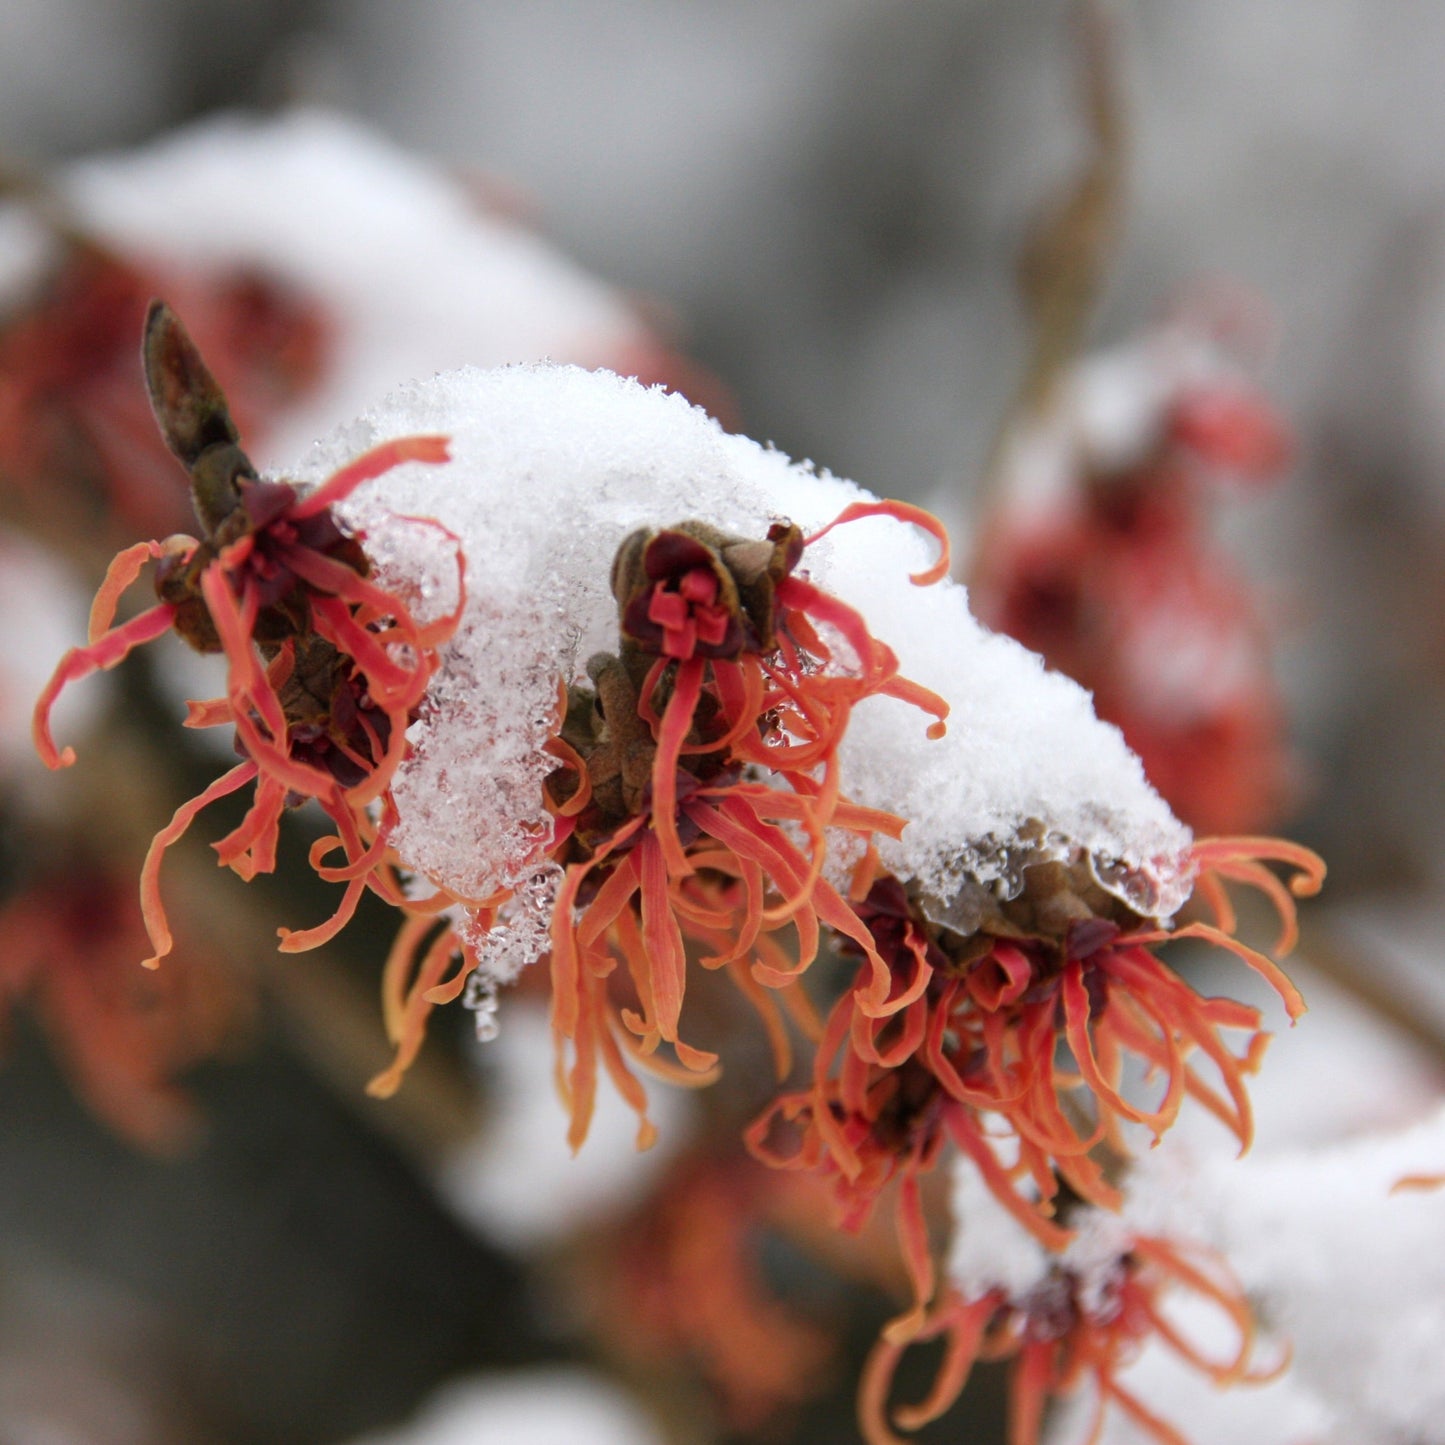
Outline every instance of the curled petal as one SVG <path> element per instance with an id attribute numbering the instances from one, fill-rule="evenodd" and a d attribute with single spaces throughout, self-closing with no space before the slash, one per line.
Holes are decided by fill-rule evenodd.
<path id="1" fill-rule="evenodd" d="M 431 435 L 405 437 L 380 444 L 341 468 L 324 483 L 298 500 L 290 509 L 290 515 L 297 520 L 314 516 L 350 495 L 356 488 L 406 462 L 441 464 L 450 460 L 449 437 Z"/>
<path id="2" fill-rule="evenodd" d="M 134 582 L 145 565 L 151 560 L 164 554 L 166 550 L 160 543 L 147 540 L 124 550 L 112 559 L 94 599 L 89 616 L 87 639 L 88 645 L 95 645 L 112 626 L 120 598 Z"/>
<path id="3" fill-rule="evenodd" d="M 887 516 L 899 521 L 913 524 L 925 531 L 939 544 L 940 554 L 933 566 L 917 574 L 912 574 L 910 580 L 916 585 L 929 585 L 937 582 L 947 575 L 950 567 L 950 543 L 946 530 L 937 518 L 920 508 L 904 502 L 884 500 L 876 502 L 857 502 L 849 505 L 831 522 L 815 533 L 805 539 L 804 546 L 810 546 L 834 528 L 854 520 L 874 516 Z"/>
<path id="4" fill-rule="evenodd" d="M 360 839 L 355 836 L 355 826 L 346 805 L 337 793 L 330 801 L 327 811 L 342 827 L 350 860 L 346 868 L 317 870 L 324 878 L 329 873 L 335 878 L 348 880 L 341 900 L 332 916 L 321 924 L 305 930 L 278 929 L 280 951 L 287 953 L 307 951 L 331 940 L 351 919 L 369 882 L 372 871 L 379 866 L 386 854 L 389 836 L 396 821 L 395 808 L 389 809 L 378 826 L 376 837 L 364 851 L 360 850 Z"/>
<path id="5" fill-rule="evenodd" d="M 1269 983 L 1284 1004 L 1291 1022 L 1296 1022 L 1307 1010 L 1307 1005 L 1298 990 L 1279 966 L 1263 954 L 1216 928 L 1204 923 L 1190 923 L 1173 930 L 1131 934 L 1118 939 L 1120 944 L 1147 944 L 1185 938 L 1200 938 L 1232 953 Z"/>
<path id="6" fill-rule="evenodd" d="M 454 954 L 462 947 L 450 924 L 445 926 L 418 961 L 415 954 L 436 923 L 433 918 L 407 918 L 388 956 L 383 979 L 383 1011 L 388 1036 L 397 1049 L 393 1063 L 370 1080 L 365 1091 L 374 1098 L 393 1096 L 424 1042 L 427 1018 L 434 1003 L 429 996 L 441 980 Z"/>
<path id="7" fill-rule="evenodd" d="M 177 809 L 170 823 L 156 834 L 151 843 L 142 867 L 140 881 L 141 908 L 147 932 L 155 952 L 143 965 L 153 969 L 172 950 L 173 940 L 159 890 L 159 871 L 166 851 L 183 836 L 196 816 L 213 802 L 238 790 L 257 776 L 258 770 L 254 760 L 239 764 L 215 781 L 199 795 L 183 804 Z"/>
<path id="8" fill-rule="evenodd" d="M 170 629 L 176 610 L 171 604 L 160 604 L 102 635 L 87 646 L 72 648 L 66 652 L 36 703 L 32 721 L 33 742 L 42 760 L 52 769 L 70 767 L 75 761 L 75 750 L 68 746 L 62 751 L 57 749 L 50 729 L 50 715 L 56 701 L 66 686 L 97 671 L 108 670 L 116 666 L 137 647 L 155 639 Z"/>

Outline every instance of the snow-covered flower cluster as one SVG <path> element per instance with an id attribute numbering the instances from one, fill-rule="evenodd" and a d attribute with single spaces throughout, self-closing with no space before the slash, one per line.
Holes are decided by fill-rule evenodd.
<path id="1" fill-rule="evenodd" d="M 718 387 L 670 349 L 630 301 L 583 271 L 464 176 L 404 151 L 353 120 L 312 109 L 272 117 L 214 116 L 136 151 L 91 157 L 9 184 L 0 200 L 0 585 L 15 642 L 0 664 L 0 751 L 8 825 L 29 835 L 48 833 L 49 791 L 36 785 L 28 716 L 56 656 L 85 631 L 84 583 L 104 556 L 142 535 L 162 540 L 190 529 L 186 489 L 138 380 L 137 351 L 152 298 L 171 301 L 224 392 L 227 413 L 259 464 L 295 452 L 401 378 L 468 361 L 489 365 L 544 357 L 636 373 L 720 405 Z M 354 547 L 271 491 L 242 518 L 213 455 L 201 549 L 167 540 L 165 605 L 106 644 L 122 650 L 150 628 L 164 629 L 178 608 L 181 630 L 206 651 L 235 640 L 238 616 L 212 620 L 199 591 L 218 550 L 253 535 L 226 556 L 229 576 L 250 579 L 265 633 L 299 651 L 290 679 L 251 680 L 289 699 L 290 725 L 311 730 L 288 762 L 272 747 L 272 773 L 226 857 L 264 868 L 283 801 L 294 789 L 326 796 L 353 858 L 328 860 L 343 877 L 372 823 L 335 803 L 391 751 L 381 777 L 398 761 L 405 734 L 385 720 L 408 712 L 424 673 L 371 652 L 376 693 L 327 679 L 331 646 L 304 643 L 284 616 L 328 568 L 319 614 L 346 628 L 365 584 Z M 127 999 L 137 990 L 126 974 L 107 979 L 98 961 L 133 951 L 135 922 L 97 903 L 95 921 L 115 918 L 114 937 L 28 927 L 7 992 L 39 1004 L 35 980 L 54 997 Z M 34 919 L 95 862 L 85 837 L 70 839 L 86 860 L 42 865 L 62 844 L 29 839 L 11 922 Z M 92 1097 L 131 1098 L 137 1068 L 124 1041 L 108 1051 L 91 1042 Z M 56 717 L 66 734 L 83 732 L 105 701 L 100 687 L 68 692 Z M 128 551 L 104 592 L 107 607 L 153 555 L 147 547 Z M 169 932 L 153 882 L 164 839 L 147 870 L 147 913 L 157 953 Z M 205 667 L 170 658 L 161 683 L 188 696 Z M 296 526 L 312 572 L 302 584 L 280 534 Z M 154 980 L 143 987 L 152 1016 L 179 992 Z M 151 1070 L 201 1051 L 204 1029 L 192 1049 L 161 1048 Z M 132 1031 L 112 1008 L 111 1042 Z M 210 797 L 250 780 L 245 765 Z M 266 755 L 267 737 L 251 732 L 250 753 Z M 179 1117 L 178 1110 L 147 1107 L 146 1118 Z M 114 883 L 99 878 L 95 897 L 109 899 Z M 154 1137 L 138 1115 L 127 1132 Z M 365 886 L 352 878 L 347 908 Z"/>
<path id="2" fill-rule="evenodd" d="M 288 950 L 331 938 L 369 888 L 405 915 L 384 983 L 384 1016 L 397 1056 L 372 1089 L 390 1093 L 419 1049 L 429 1011 L 464 994 L 490 1030 L 501 990 L 546 955 L 559 1080 L 580 1148 L 604 1074 L 639 1114 L 639 1145 L 655 1137 L 638 1072 L 709 1084 L 728 1061 L 691 1032 L 687 1005 L 702 972 L 725 972 L 763 1019 L 782 1090 L 746 1132 L 756 1158 L 830 1183 L 842 1225 L 859 1229 L 882 1199 L 891 1199 L 913 1299 L 884 1334 L 888 1351 L 943 1328 L 1021 1342 L 1030 1329 L 954 1309 L 933 1261 L 921 1181 L 943 1158 L 960 1155 L 1070 1279 L 1078 1209 L 1116 1210 L 1127 1121 L 1161 1135 L 1192 1096 L 1249 1143 L 1247 1076 L 1258 1067 L 1264 1039 L 1257 1009 L 1197 994 L 1154 950 L 1184 936 L 1222 947 L 1269 981 L 1294 1016 L 1300 1000 L 1271 959 L 1235 939 L 1227 884 L 1259 888 L 1281 914 L 1280 953 L 1293 943 L 1293 896 L 1317 890 L 1324 870 L 1307 851 L 1262 839 L 1194 841 L 1151 788 L 1117 730 L 1098 721 L 1083 690 L 972 619 L 934 520 L 726 432 L 680 398 L 614 376 L 549 365 L 461 371 L 401 389 L 275 478 L 255 472 L 213 379 L 173 315 L 157 308 L 147 330 L 148 381 L 166 442 L 188 470 L 201 536 L 130 547 L 113 565 L 92 618 L 92 641 L 66 655 L 36 713 L 36 741 L 52 766 L 72 761 L 50 738 L 49 708 L 63 687 L 170 630 L 227 660 L 226 695 L 190 706 L 191 726 L 233 726 L 240 760 L 158 834 L 142 888 L 157 958 L 170 943 L 157 878 L 163 852 L 212 799 L 253 784 L 253 806 L 216 852 L 242 878 L 274 868 L 281 815 L 311 798 L 336 827 L 312 847 L 312 866 L 344 891 L 328 923 L 282 936 Z M 1170 1279 L 1235 1303 L 1176 1249 L 1137 1236 L 1121 1249 L 1117 1301 L 1073 1314 L 1091 1328 L 1127 1316 L 1132 1342 Z M 1021 1439 L 1031 1439 L 1042 1398 L 1090 1368 L 1111 1397 L 1115 1330 L 1068 1356 L 1024 1348 Z M 157 606 L 113 628 L 117 598 L 153 559 Z M 876 1440 L 891 1438 L 876 1371 L 865 1394 L 865 1426 Z M 1175 924 L 1193 894 L 1206 912 Z"/>

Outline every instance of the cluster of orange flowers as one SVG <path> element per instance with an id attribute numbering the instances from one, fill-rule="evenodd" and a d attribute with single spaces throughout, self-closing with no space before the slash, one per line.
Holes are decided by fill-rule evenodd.
<path id="1" fill-rule="evenodd" d="M 1256 1330 L 1247 1300 L 1213 1257 L 1197 1256 L 1171 1241 L 1133 1234 L 1110 1261 L 1085 1273 L 1057 1262 L 1040 1282 L 1017 1297 L 998 1287 L 969 1298 L 951 1286 L 910 1330 L 887 1329 L 866 1364 L 860 1388 L 860 1417 L 870 1445 L 901 1445 L 888 1422 L 888 1397 L 898 1363 L 909 1344 L 943 1338 L 946 1350 L 928 1398 L 893 1413 L 897 1424 L 913 1431 L 938 1418 L 961 1394 L 975 1361 L 1012 1360 L 1010 1445 L 1036 1445 L 1048 1399 L 1088 1383 L 1094 1391 L 1094 1415 L 1085 1440 L 1097 1441 L 1108 1406 L 1115 1406 L 1162 1445 L 1187 1445 L 1186 1437 L 1149 1408 L 1116 1377 L 1150 1339 L 1159 1339 L 1220 1387 L 1268 1379 L 1287 1363 L 1287 1357 L 1271 1370 L 1252 1366 Z M 1228 1360 L 1211 1359 L 1178 1330 L 1163 1304 L 1165 1293 L 1181 1289 L 1219 1311 L 1235 1328 L 1236 1346 Z"/>
<path id="2" fill-rule="evenodd" d="M 947 705 L 900 674 L 897 658 L 857 611 L 820 589 L 800 570 L 809 546 L 834 526 L 881 514 L 924 528 L 941 543 L 938 563 L 911 580 L 928 586 L 948 571 L 947 541 L 934 519 L 902 503 L 856 503 L 812 537 L 781 521 L 760 538 L 734 537 L 694 520 L 628 536 L 613 563 L 618 649 L 590 659 L 587 684 L 562 685 L 545 794 L 555 826 L 544 856 L 562 870 L 551 927 L 552 1019 L 573 1147 L 585 1139 L 603 1072 L 640 1116 L 639 1144 L 654 1138 L 637 1069 L 692 1084 L 713 1079 L 719 1057 L 683 1038 L 689 969 L 725 971 L 765 1020 L 782 1084 L 792 1070 L 790 1023 L 814 1048 L 805 1086 L 781 1093 L 746 1132 L 748 1147 L 766 1164 L 832 1179 L 843 1225 L 858 1229 L 891 1190 L 913 1300 L 887 1330 L 862 1398 L 871 1439 L 891 1440 L 885 1397 L 895 1355 L 913 1341 L 946 1332 L 954 1340 L 933 1401 L 899 1419 L 921 1420 L 956 1396 L 975 1354 L 1019 1353 L 1017 1442 L 1033 1442 L 1042 1398 L 1086 1371 L 1162 1440 L 1173 1440 L 1111 1378 L 1122 1347 L 1160 1324 L 1153 1298 L 1170 1279 L 1214 1294 L 1176 1251 L 1141 1239 L 1130 1249 L 1110 1311 L 1076 1308 L 1048 1316 L 1005 1299 L 963 1300 L 937 1283 L 921 1181 L 950 1147 L 972 1161 L 1001 1202 L 1050 1250 L 1070 1242 L 1065 1199 L 1113 1209 L 1121 1199 L 1107 1161 L 1125 1153 L 1124 1120 L 1162 1134 L 1190 1096 L 1220 1116 L 1246 1145 L 1252 1131 L 1244 1077 L 1258 1066 L 1264 1039 L 1256 1009 L 1199 995 L 1151 951 L 1171 939 L 1198 938 L 1230 950 L 1274 985 L 1293 1017 L 1301 1001 L 1271 960 L 1235 940 L 1226 882 L 1262 888 L 1282 915 L 1281 952 L 1293 942 L 1293 897 L 1317 890 L 1324 870 L 1309 852 L 1260 838 L 1198 843 L 1193 859 L 1212 919 L 1161 929 L 1062 862 L 1029 869 L 1023 892 L 966 936 L 929 920 L 905 882 L 883 871 L 874 840 L 899 836 L 907 821 L 846 797 L 838 751 L 857 705 L 883 695 L 915 705 L 941 734 Z M 252 784 L 256 796 L 242 823 L 214 847 L 242 878 L 274 867 L 279 820 L 287 808 L 314 798 L 337 828 L 311 850 L 315 871 L 345 890 L 327 923 L 282 937 L 290 951 L 330 939 L 369 887 L 408 914 L 385 975 L 385 1017 L 398 1056 L 372 1090 L 389 1093 L 418 1049 L 430 1008 L 457 996 L 479 959 L 446 916 L 460 902 L 484 925 L 509 899 L 408 898 L 390 838 L 398 816 L 390 787 L 459 611 L 419 625 L 405 599 L 372 583 L 362 541 L 337 525 L 331 505 L 398 463 L 446 461 L 446 439 L 416 436 L 372 450 L 308 494 L 253 474 L 217 388 L 174 318 L 162 307 L 151 314 L 145 347 L 153 401 L 168 443 L 188 469 L 204 537 L 141 544 L 118 556 L 96 601 L 90 642 L 64 657 L 36 712 L 36 743 L 52 767 L 73 760 L 52 742 L 48 715 L 59 690 L 169 630 L 228 661 L 226 696 L 192 706 L 191 726 L 232 725 L 242 761 L 181 809 L 155 839 L 141 884 L 156 963 L 172 942 L 157 888 L 160 858 L 207 803 Z M 820 1011 L 813 964 L 830 949 L 858 959 L 856 977 Z M 112 628 L 118 597 L 153 559 L 158 603 L 131 621 Z M 845 886 L 826 867 L 837 837 L 852 837 L 860 858 Z M 1122 1082 L 1131 1059 L 1159 1084 L 1156 1101 L 1143 1104 Z M 1297 870 L 1289 889 L 1264 865 L 1271 860 Z"/>
<path id="3" fill-rule="evenodd" d="M 223 652 L 229 668 L 226 696 L 190 705 L 189 727 L 233 726 L 242 761 L 181 808 L 153 841 L 142 872 L 141 903 L 156 966 L 173 944 L 159 889 L 161 859 L 206 805 L 254 783 L 254 802 L 238 827 L 214 845 L 220 861 L 245 879 L 274 869 L 280 820 L 287 808 L 314 798 L 338 829 L 312 847 L 312 863 L 321 878 L 345 884 L 343 899 L 329 921 L 304 931 L 281 930 L 284 951 L 318 946 L 344 926 L 368 886 L 400 904 L 403 891 L 392 873 L 386 838 L 396 821 L 389 785 L 406 751 L 406 732 L 438 663 L 437 645 L 455 626 L 460 610 L 426 627 L 415 622 L 405 600 L 368 581 L 369 564 L 357 540 L 340 529 L 329 508 L 365 481 L 406 460 L 439 463 L 447 458 L 444 438 L 409 438 L 370 451 L 304 497 L 287 483 L 260 481 L 249 464 L 223 398 L 187 335 L 167 307 L 156 305 L 148 320 L 145 351 L 153 404 L 170 448 L 190 472 L 196 513 L 207 535 L 140 543 L 116 556 L 92 607 L 89 642 L 66 653 L 36 707 L 34 729 L 37 750 L 52 768 L 72 764 L 74 749 L 58 750 L 50 731 L 50 712 L 63 687 L 96 671 L 115 667 L 136 647 L 174 630 L 200 652 Z M 112 625 L 120 598 L 152 560 L 158 603 L 119 626 Z M 340 848 L 344 863 L 323 862 Z"/>

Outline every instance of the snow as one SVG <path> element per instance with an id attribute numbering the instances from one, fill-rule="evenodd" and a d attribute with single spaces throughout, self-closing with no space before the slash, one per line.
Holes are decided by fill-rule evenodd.
<path id="1" fill-rule="evenodd" d="M 352 457 L 388 438 L 438 432 L 452 438 L 450 464 L 402 466 L 360 489 L 340 512 L 369 538 L 383 582 L 397 586 L 436 569 L 451 547 L 434 529 L 396 526 L 395 517 L 436 517 L 460 539 L 468 563 L 468 603 L 394 786 L 400 819 L 393 843 L 409 865 L 465 899 L 532 880 L 534 905 L 518 923 L 518 944 L 492 961 L 502 982 L 540 949 L 551 890 L 536 874 L 551 833 L 540 784 L 554 763 L 542 750 L 555 721 L 558 679 L 578 680 L 591 653 L 616 648 L 617 622 L 608 580 L 615 548 L 633 528 L 699 518 L 742 536 L 761 536 L 780 515 L 814 531 L 867 492 L 722 428 L 680 398 L 611 376 L 547 364 L 486 371 L 470 369 L 407 386 L 312 450 L 292 476 L 318 483 Z M 884 846 L 885 863 L 944 902 L 967 881 L 1014 887 L 1022 864 L 1045 856 L 1084 859 L 1148 915 L 1170 915 L 1189 891 L 1183 861 L 1190 839 L 1148 784 L 1117 730 L 1096 721 L 1088 695 L 1008 639 L 989 634 L 971 619 L 961 586 L 914 587 L 908 576 L 933 562 L 934 544 L 918 530 L 888 519 L 868 519 L 838 529 L 806 552 L 805 567 L 816 582 L 862 611 L 875 634 L 897 650 L 905 674 L 943 694 L 954 708 L 946 738 L 933 742 L 923 713 L 889 698 L 870 699 L 856 710 L 841 753 L 845 792 L 861 804 L 892 809 L 909 821 L 902 842 Z"/>
<path id="2" fill-rule="evenodd" d="M 1445 1380 L 1439 1369 L 1439 1341 L 1445 1337 L 1445 1258 L 1438 1246 L 1445 1223 L 1445 1188 L 1394 1188 L 1403 1177 L 1445 1174 L 1445 1107 L 1411 1129 L 1310 1150 L 1289 1150 L 1236 1162 L 1165 1146 L 1138 1174 L 1128 1213 L 1142 1226 L 1204 1241 L 1224 1254 L 1268 1325 L 1293 1344 L 1292 1379 L 1338 1415 L 1341 1439 L 1377 1441 L 1382 1445 L 1438 1445 L 1445 1440 Z"/>
<path id="3" fill-rule="evenodd" d="M 438 1181 L 439 1193 L 459 1217 L 493 1242 L 524 1255 L 580 1228 L 596 1227 L 615 1217 L 647 1191 L 686 1136 L 690 1098 L 679 1090 L 648 1088 L 652 1117 L 659 1127 L 659 1143 L 641 1155 L 633 1149 L 638 1118 L 613 1090 L 599 1089 L 587 1143 L 575 1157 L 565 1141 L 568 1116 L 554 1089 L 551 1032 L 544 1007 L 518 998 L 510 1003 L 496 1038 L 477 1054 L 489 1077 L 490 1120 L 482 1132 L 451 1155 Z"/>
<path id="4" fill-rule="evenodd" d="M 523 1440 L 529 1445 L 660 1445 L 662 1436 L 633 1401 L 597 1376 L 576 1369 L 552 1368 L 518 1372 L 504 1376 L 474 1376 L 441 1390 L 413 1422 L 393 1432 L 369 1435 L 352 1445 L 512 1445 Z"/>
<path id="5" fill-rule="evenodd" d="M 302 404 L 274 422 L 254 456 L 260 464 L 289 456 L 399 382 L 466 364 L 490 365 L 552 357 L 587 365 L 611 363 L 647 345 L 647 329 L 617 294 L 570 263 L 553 246 L 514 222 L 490 214 L 459 176 L 400 149 L 359 123 L 322 110 L 300 109 L 270 119 L 223 114 L 174 133 L 144 149 L 89 158 L 62 170 L 57 186 L 83 226 L 140 263 L 191 276 L 211 268 L 258 268 L 317 301 L 334 332 L 324 379 Z"/>

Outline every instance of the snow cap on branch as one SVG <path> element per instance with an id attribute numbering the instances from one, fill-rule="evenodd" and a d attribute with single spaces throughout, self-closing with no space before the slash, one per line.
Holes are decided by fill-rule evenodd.
<path id="1" fill-rule="evenodd" d="M 442 466 L 402 466 L 357 491 L 337 512 L 362 532 L 383 586 L 405 582 L 443 613 L 451 604 L 448 548 L 438 532 L 397 519 L 434 517 L 459 538 L 468 564 L 467 604 L 394 787 L 400 820 L 392 841 L 407 863 L 459 897 L 474 899 L 526 882 L 501 948 L 484 949 L 483 963 L 503 982 L 544 949 L 552 887 L 540 862 L 552 828 L 540 785 L 556 762 L 543 750 L 557 723 L 557 680 L 579 680 L 589 656 L 611 645 L 617 628 L 609 575 L 618 545 L 633 529 L 699 519 L 734 535 L 761 537 L 781 517 L 812 534 L 867 492 L 723 429 L 679 398 L 604 374 L 538 364 L 495 371 L 466 370 L 408 386 L 313 450 L 294 477 L 318 482 L 356 454 L 387 439 L 420 433 L 450 436 L 452 461 Z M 1016 888 L 1022 866 L 1049 857 L 1086 865 L 1144 916 L 1167 917 L 1187 895 L 1188 834 L 1153 791 L 1116 729 L 1097 722 L 1087 694 L 1017 645 L 983 630 L 970 616 L 962 587 L 910 585 L 934 560 L 934 543 L 898 521 L 873 517 L 834 531 L 807 548 L 804 565 L 814 582 L 862 613 L 873 635 L 898 652 L 902 674 L 941 694 L 952 707 L 946 736 L 935 741 L 915 708 L 882 696 L 859 704 L 841 750 L 844 793 L 861 805 L 893 811 L 909 823 L 899 842 L 882 842 L 884 865 L 947 908 L 969 887 Z"/>
<path id="2" fill-rule="evenodd" d="M 659 366 L 660 347 L 632 306 L 526 226 L 488 209 L 480 188 L 435 163 L 407 152 L 354 120 L 319 109 L 298 109 L 273 118 L 224 114 L 183 129 L 141 150 L 91 157 L 59 172 L 55 187 L 83 232 L 165 278 L 229 273 L 261 275 L 286 286 L 318 308 L 329 330 L 322 381 L 283 416 L 268 415 L 261 459 L 285 458 L 397 382 L 465 363 L 487 365 L 552 357 L 586 365 Z"/>

